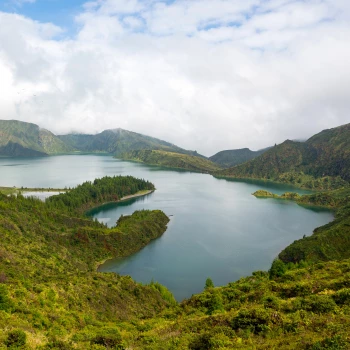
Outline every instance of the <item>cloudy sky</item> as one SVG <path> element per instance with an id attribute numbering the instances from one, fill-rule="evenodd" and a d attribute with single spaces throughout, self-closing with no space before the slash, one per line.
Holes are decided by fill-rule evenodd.
<path id="1" fill-rule="evenodd" d="M 321 130 L 350 122 L 350 0 L 100 0 L 87 2 L 80 0 L 0 0 L 0 119 L 15 119 L 35 123 L 58 134 L 72 132 L 96 133 L 106 129 L 119 127 L 157 137 L 209 156 L 221 150 L 248 147 L 255 150 L 289 139 L 306 138 Z"/>

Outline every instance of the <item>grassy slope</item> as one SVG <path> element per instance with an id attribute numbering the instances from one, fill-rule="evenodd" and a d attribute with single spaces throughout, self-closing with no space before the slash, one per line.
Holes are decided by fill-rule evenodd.
<path id="1" fill-rule="evenodd" d="M 267 151 L 267 149 L 256 151 L 252 151 L 246 147 L 242 149 L 228 150 L 221 151 L 210 157 L 209 156 L 209 160 L 217 164 L 221 167 L 225 168 L 229 168 L 246 162 L 247 161 L 255 158 Z"/>
<path id="2" fill-rule="evenodd" d="M 121 159 L 137 161 L 152 165 L 157 165 L 165 167 L 182 169 L 200 172 L 210 172 L 218 170 L 220 168 L 218 166 L 205 158 L 172 152 L 169 152 L 157 150 L 142 150 L 140 151 L 135 151 L 124 153 L 121 157 Z"/>
<path id="3" fill-rule="evenodd" d="M 0 120 L 0 154 L 7 156 L 38 156 L 42 155 L 64 153 L 72 151 L 71 147 L 66 145 L 57 137 L 47 130 L 39 128 L 37 125 L 29 123 L 13 120 Z"/>
<path id="4" fill-rule="evenodd" d="M 290 141 L 288 140 L 281 144 L 272 148 L 258 157 L 246 163 L 227 169 L 218 172 L 214 175 L 228 177 L 265 179 L 285 183 L 291 183 L 301 187 L 316 189 L 331 189 L 343 187 L 350 179 L 350 124 L 349 124 L 332 129 L 323 131 L 309 139 L 305 143 Z"/>

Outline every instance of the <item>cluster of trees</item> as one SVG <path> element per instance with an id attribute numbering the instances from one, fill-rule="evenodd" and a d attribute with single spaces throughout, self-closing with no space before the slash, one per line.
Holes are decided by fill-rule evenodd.
<path id="1" fill-rule="evenodd" d="M 67 208 L 70 210 L 78 211 L 85 210 L 90 207 L 110 201 L 116 201 L 126 196 L 135 194 L 140 191 L 149 190 L 153 190 L 155 189 L 154 185 L 150 182 L 142 179 L 138 179 L 131 176 L 121 176 L 107 177 L 107 176 L 100 179 L 96 179 L 92 182 L 85 182 L 77 187 L 59 195 L 51 197 L 47 199 L 47 204 L 57 208 Z"/>

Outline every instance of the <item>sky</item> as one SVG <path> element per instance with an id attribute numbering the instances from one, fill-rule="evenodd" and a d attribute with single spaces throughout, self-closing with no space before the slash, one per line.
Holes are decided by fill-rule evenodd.
<path id="1" fill-rule="evenodd" d="M 74 132 L 83 133 L 97 133 L 107 129 L 122 128 L 162 139 L 209 156 L 225 149 L 249 148 L 255 150 L 291 139 L 305 139 L 322 130 L 350 123 L 350 0 L 95 0 L 0 0 L 0 119 L 13 119 L 35 123 L 57 134 Z"/>

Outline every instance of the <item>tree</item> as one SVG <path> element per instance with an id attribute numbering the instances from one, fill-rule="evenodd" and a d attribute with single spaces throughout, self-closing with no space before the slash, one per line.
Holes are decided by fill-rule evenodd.
<path id="1" fill-rule="evenodd" d="M 214 284 L 211 278 L 208 277 L 206 280 L 205 285 L 205 289 L 212 288 L 214 287 Z"/>

